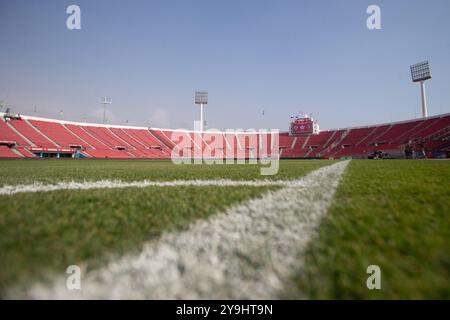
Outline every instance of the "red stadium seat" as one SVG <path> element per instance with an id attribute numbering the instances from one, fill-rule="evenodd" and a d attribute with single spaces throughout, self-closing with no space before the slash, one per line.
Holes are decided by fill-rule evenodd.
<path id="1" fill-rule="evenodd" d="M 76 148 L 87 157 L 100 158 L 124 158 L 169 159 L 173 153 L 177 156 L 188 156 L 220 159 L 233 158 L 252 158 L 274 155 L 274 137 L 268 133 L 238 132 L 200 132 L 159 129 L 74 123 L 23 116 L 18 119 L 0 119 L 0 157 L 9 158 L 36 157 L 27 149 L 31 147 L 46 148 Z M 414 120 L 363 127 L 323 131 L 315 135 L 290 136 L 286 131 L 279 134 L 279 148 L 282 158 L 293 158 L 312 157 L 335 158 L 345 156 L 366 156 L 376 150 L 385 150 L 400 153 L 408 141 L 423 141 L 429 153 L 435 150 L 446 150 L 450 131 L 450 113 L 425 119 Z"/>
<path id="2" fill-rule="evenodd" d="M 9 124 L 12 126 L 36 146 L 39 147 L 47 147 L 54 148 L 58 146 L 48 138 L 41 133 L 26 120 L 22 119 L 17 120 L 16 119 L 12 120 L 9 120 Z"/>
<path id="3" fill-rule="evenodd" d="M 23 156 L 15 152 L 10 148 L 6 146 L 0 145 L 0 158 L 22 158 Z"/>

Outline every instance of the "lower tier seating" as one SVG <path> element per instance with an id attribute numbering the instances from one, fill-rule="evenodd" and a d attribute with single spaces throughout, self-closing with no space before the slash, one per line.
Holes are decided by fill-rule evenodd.
<path id="1" fill-rule="evenodd" d="M 15 152 L 10 148 L 8 146 L 4 146 L 0 145 L 0 158 L 22 158 L 22 156 Z"/>

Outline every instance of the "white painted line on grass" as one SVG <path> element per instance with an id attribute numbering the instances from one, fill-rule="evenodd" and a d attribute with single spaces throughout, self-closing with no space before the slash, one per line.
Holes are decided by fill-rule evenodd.
<path id="1" fill-rule="evenodd" d="M 36 183 L 25 185 L 7 185 L 0 188 L 0 195 L 11 195 L 19 193 L 44 192 L 63 190 L 79 190 L 100 189 L 111 188 L 109 189 L 120 188 L 128 188 L 163 187 L 194 186 L 217 186 L 221 187 L 236 186 L 248 186 L 252 187 L 265 186 L 286 186 L 286 185 L 298 183 L 298 181 L 263 180 L 236 180 L 221 179 L 217 180 L 185 180 L 163 181 L 155 181 L 147 180 L 126 182 L 128 181 L 114 180 L 86 181 L 82 182 L 70 181 L 72 182 L 59 182 L 55 184 L 50 184 Z"/>
<path id="2" fill-rule="evenodd" d="M 185 231 L 164 234 L 159 240 L 146 244 L 139 254 L 128 254 L 99 269 L 83 274 L 81 281 L 81 290 L 70 291 L 66 289 L 64 276 L 49 284 L 36 284 L 30 287 L 26 293 L 18 296 L 37 299 L 71 299 L 75 298 L 126 299 L 161 299 L 275 299 L 303 263 L 302 256 L 322 218 L 326 213 L 348 163 L 345 161 L 321 168 L 309 174 L 295 184 L 290 184 L 281 190 L 268 192 L 262 196 L 229 208 L 226 212 L 195 223 Z"/>

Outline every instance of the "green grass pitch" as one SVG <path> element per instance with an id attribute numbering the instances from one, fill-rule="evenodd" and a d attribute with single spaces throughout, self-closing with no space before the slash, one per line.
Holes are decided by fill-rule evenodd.
<path id="1" fill-rule="evenodd" d="M 450 184 L 450 161 L 380 161 L 352 160 L 337 191 L 335 198 L 326 218 L 322 221 L 317 234 L 306 253 L 305 262 L 292 280 L 292 288 L 287 288 L 282 297 L 295 298 L 450 298 Z M 156 239 L 164 232 L 182 230 L 194 221 L 207 218 L 222 211 L 228 206 L 263 195 L 266 191 L 280 187 L 216 187 L 184 186 L 166 188 L 156 187 L 113 189 L 75 190 L 0 195 L 0 296 L 13 287 L 52 278 L 54 274 L 63 273 L 68 264 L 83 264 L 88 270 L 100 266 L 110 259 L 139 249 L 144 242 Z M 27 184 L 35 182 L 52 183 L 63 181 L 95 181 L 104 179 L 129 181 L 150 180 L 165 181 L 203 179 L 262 180 L 258 165 L 174 165 L 170 161 L 84 160 L 77 161 L 33 160 L 14 161 L 2 160 L 0 164 L 0 186 Z M 334 162 L 317 160 L 281 160 L 279 174 L 268 179 L 297 179 L 314 170 Z M 366 288 L 366 267 L 371 264 L 379 265 L 382 271 L 382 290 L 371 291 Z"/>
<path id="2" fill-rule="evenodd" d="M 317 238 L 308 251 L 306 267 L 298 276 L 296 280 L 298 288 L 310 298 L 319 299 L 450 299 L 450 161 L 357 161 L 353 160 L 347 169 L 347 173 L 336 194 L 336 198 L 328 215 L 323 221 Z M 369 265 L 378 265 L 382 271 L 381 290 L 367 290 L 365 283 L 368 275 L 361 271 Z"/>

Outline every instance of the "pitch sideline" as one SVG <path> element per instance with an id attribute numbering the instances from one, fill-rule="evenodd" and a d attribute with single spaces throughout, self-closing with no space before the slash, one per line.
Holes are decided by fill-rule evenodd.
<path id="1" fill-rule="evenodd" d="M 32 286 L 21 297 L 40 299 L 145 299 L 205 299 L 270 299 L 277 298 L 279 293 L 302 263 L 302 255 L 322 218 L 326 213 L 349 161 L 345 161 L 318 169 L 280 190 L 266 193 L 262 198 L 252 199 L 244 203 L 231 207 L 223 213 L 202 221 L 196 222 L 187 231 L 165 234 L 158 240 L 145 245 L 138 255 L 126 255 L 99 269 L 89 272 L 82 276 L 82 289 L 71 291 L 66 289 L 64 276 L 59 278 L 49 285 L 41 283 Z"/>
<path id="2" fill-rule="evenodd" d="M 240 186 L 258 187 L 263 186 L 286 186 L 292 184 L 298 185 L 299 181 L 279 180 L 270 180 L 266 179 L 260 180 L 238 180 L 220 179 L 218 180 L 184 180 L 162 181 L 156 181 L 146 180 L 129 182 L 120 180 L 108 180 L 90 181 L 78 182 L 74 181 L 64 182 L 60 182 L 53 184 L 45 184 L 38 182 L 32 184 L 10 185 L 6 185 L 0 188 L 0 195 L 12 195 L 20 193 L 49 192 L 61 190 L 79 190 L 102 189 L 131 188 L 160 187 L 198 186 L 200 187 L 209 186 L 227 187 Z"/>

